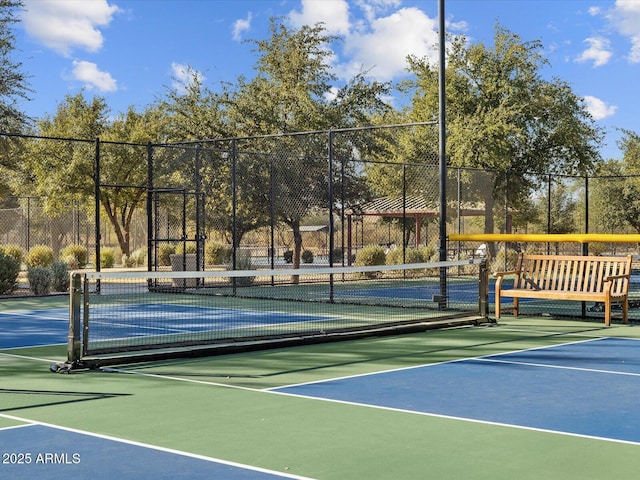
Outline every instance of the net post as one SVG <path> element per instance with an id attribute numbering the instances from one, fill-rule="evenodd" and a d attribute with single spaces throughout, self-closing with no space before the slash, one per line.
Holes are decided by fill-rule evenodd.
<path id="1" fill-rule="evenodd" d="M 90 292 L 89 290 L 90 284 L 89 280 L 85 274 L 84 276 L 84 280 L 80 289 L 82 292 L 82 296 L 81 294 L 83 304 L 82 325 L 82 354 L 84 355 L 88 352 L 89 332 L 89 304 Z M 100 293 L 99 289 L 96 293 Z M 77 318 L 80 318 L 79 314 Z"/>
<path id="2" fill-rule="evenodd" d="M 486 259 L 483 259 L 480 264 L 479 273 L 479 314 L 486 319 L 489 315 L 489 277 Z"/>
<path id="3" fill-rule="evenodd" d="M 82 274 L 72 271 L 71 275 L 69 303 L 69 327 L 67 351 L 67 362 L 72 365 L 80 361 L 81 355 L 81 312 L 82 290 Z"/>

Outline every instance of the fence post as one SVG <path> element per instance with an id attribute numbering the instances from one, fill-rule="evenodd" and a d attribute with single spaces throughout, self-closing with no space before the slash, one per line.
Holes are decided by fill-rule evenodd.
<path id="1" fill-rule="evenodd" d="M 94 180 L 95 198 L 95 257 L 96 255 L 95 266 L 96 272 L 101 270 L 101 220 L 101 178 L 100 171 L 101 167 L 100 156 L 100 139 L 96 137 L 95 142 Z M 100 290 L 100 280 L 96 280 L 96 288 L 99 293 Z"/>
<path id="2" fill-rule="evenodd" d="M 153 165 L 153 146 L 150 140 L 147 144 L 147 186 L 146 205 L 147 227 L 147 271 L 157 270 L 157 244 L 155 241 L 157 235 L 156 228 L 155 228 L 158 221 L 154 216 L 153 203 L 154 176 Z"/>

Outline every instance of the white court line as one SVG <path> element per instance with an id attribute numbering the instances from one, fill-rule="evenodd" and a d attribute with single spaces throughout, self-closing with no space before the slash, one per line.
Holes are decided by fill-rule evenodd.
<path id="1" fill-rule="evenodd" d="M 422 364 L 413 366 L 403 367 L 360 374 L 349 375 L 345 376 L 313 381 L 292 384 L 264 389 L 264 391 L 275 391 L 280 389 L 289 388 L 307 385 L 319 384 L 368 376 L 398 372 L 414 369 L 425 368 L 454 363 L 458 363 L 471 360 L 480 360 L 487 357 L 524 352 L 575 344 L 589 342 L 598 339 L 587 339 L 546 346 L 517 350 L 510 351 L 487 355 L 468 357 L 458 359 L 432 363 Z"/>
<path id="2" fill-rule="evenodd" d="M 611 370 L 607 370 L 568 366 L 549 364 L 529 362 L 514 360 L 504 360 L 493 358 L 486 358 L 480 357 L 474 360 L 484 362 L 519 365 L 555 369 L 563 370 L 580 371 L 592 373 L 600 373 L 636 377 L 640 377 L 640 373 L 626 372 Z M 494 356 L 500 356 L 500 354 Z"/>
<path id="3" fill-rule="evenodd" d="M 53 316 L 47 316 L 39 314 L 37 315 L 33 313 L 33 310 L 2 311 L 0 311 L 0 316 L 13 317 L 24 317 L 35 320 L 48 321 L 54 320 L 57 321 L 62 321 L 69 322 L 68 313 L 68 308 L 64 308 L 59 308 L 46 309 L 38 310 L 34 310 L 37 311 L 49 312 L 52 310 L 60 310 L 66 313 L 66 316 L 59 317 Z"/>
<path id="4" fill-rule="evenodd" d="M 634 445 L 640 445 L 640 442 L 588 435 L 534 427 L 490 421 L 464 417 L 411 410 L 349 401 L 320 397 L 310 396 L 285 392 L 280 392 L 274 391 L 270 393 L 306 399 L 375 409 L 438 418 L 495 426 L 560 435 L 571 437 L 582 438 L 609 442 L 614 443 Z"/>
<path id="5" fill-rule="evenodd" d="M 4 357 L 17 358 L 26 360 L 30 360 L 34 361 L 52 363 L 56 363 L 61 361 L 61 359 L 56 360 L 41 358 L 22 355 L 13 354 L 2 352 L 0 352 L 0 357 Z M 21 349 L 28 348 L 37 348 L 35 347 L 17 347 Z"/>
<path id="6" fill-rule="evenodd" d="M 388 411 L 459 421 L 539 432 L 578 438 L 582 438 L 621 444 L 640 445 L 639 442 L 582 434 L 497 422 L 482 420 L 471 418 L 417 411 L 335 399 L 278 391 L 281 389 L 312 384 L 319 384 L 334 381 L 382 374 L 447 364 L 463 362 L 469 360 L 484 360 L 485 357 L 560 347 L 561 346 L 585 343 L 603 339 L 613 338 L 618 339 L 627 337 L 601 337 L 533 348 L 517 350 L 484 356 L 470 357 L 448 361 L 412 366 L 354 375 L 339 377 L 317 381 L 308 382 L 264 389 L 259 389 L 192 379 L 126 370 L 112 369 L 103 369 L 107 371 L 139 375 L 155 378 L 228 388 L 257 392 L 261 392 L 316 401 L 327 402 Z M 634 341 L 639 339 L 627 338 Z"/>
<path id="7" fill-rule="evenodd" d="M 35 423 L 31 422 L 27 423 L 25 423 L 18 425 L 4 427 L 0 428 L 0 432 L 8 430 L 12 430 L 15 429 L 28 427 L 36 425 Z"/>
<path id="8" fill-rule="evenodd" d="M 29 424 L 20 427 L 33 426 L 42 426 L 55 429 L 120 443 L 149 449 L 196 459 L 235 467 L 297 480 L 314 480 L 311 478 L 262 468 L 217 458 L 192 453 L 130 440 L 123 439 L 109 435 L 99 434 L 82 430 L 29 419 L 0 413 L 0 417 L 16 421 L 24 422 Z"/>

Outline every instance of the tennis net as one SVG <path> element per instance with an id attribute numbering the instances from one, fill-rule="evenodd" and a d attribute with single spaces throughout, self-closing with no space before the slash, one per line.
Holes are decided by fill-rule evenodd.
<path id="1" fill-rule="evenodd" d="M 242 349 L 267 348 L 289 344 L 326 341 L 417 328 L 423 329 L 454 322 L 478 321 L 483 297 L 479 293 L 482 264 L 480 260 L 472 260 L 361 267 L 316 267 L 297 269 L 141 272 L 121 271 L 91 272 L 73 272 L 70 296 L 70 317 L 67 365 L 76 366 L 127 363 L 162 357 L 192 356 L 198 354 L 225 353 Z"/>

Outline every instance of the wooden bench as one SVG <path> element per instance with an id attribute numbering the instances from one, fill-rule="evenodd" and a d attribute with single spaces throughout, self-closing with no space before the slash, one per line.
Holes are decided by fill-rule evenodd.
<path id="1" fill-rule="evenodd" d="M 571 256 L 551 255 L 532 255 L 520 254 L 517 269 L 510 271 L 494 273 L 497 278 L 495 288 L 495 309 L 496 319 L 501 317 L 501 297 L 513 297 L 513 315 L 518 316 L 519 298 L 551 299 L 602 302 L 605 315 L 605 325 L 610 326 L 612 304 L 620 302 L 622 309 L 622 319 L 625 324 L 628 320 L 628 294 L 632 257 Z M 515 276 L 513 288 L 503 289 L 503 281 L 506 276 Z"/>

